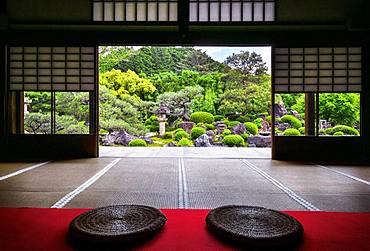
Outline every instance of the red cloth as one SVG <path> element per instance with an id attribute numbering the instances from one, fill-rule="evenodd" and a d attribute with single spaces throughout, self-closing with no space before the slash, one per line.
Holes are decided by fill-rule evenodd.
<path id="1" fill-rule="evenodd" d="M 45 250 L 62 251 L 73 250 L 69 245 L 66 239 L 66 235 L 69 222 L 76 216 L 88 209 L 44 209 L 22 208 L 0 208 L 0 251 L 17 250 Z M 287 213 L 299 220 L 304 226 L 304 238 L 299 250 L 303 251 L 361 251 L 370 250 L 370 213 L 305 212 L 297 211 L 288 211 Z M 197 210 L 165 209 L 161 211 L 169 218 L 162 232 L 137 250 L 203 250 L 234 250 L 229 246 L 216 239 L 205 228 L 205 217 L 209 210 Z"/>

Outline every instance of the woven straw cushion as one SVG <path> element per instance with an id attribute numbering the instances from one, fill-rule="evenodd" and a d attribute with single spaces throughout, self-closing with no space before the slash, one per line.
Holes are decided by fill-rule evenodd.
<path id="1" fill-rule="evenodd" d="M 146 206 L 136 205 L 116 205 L 94 209 L 86 212 L 76 217 L 69 225 L 69 237 L 75 242 L 89 244 L 130 244 L 151 237 L 163 227 L 167 219 L 158 209 Z"/>
<path id="2" fill-rule="evenodd" d="M 232 205 L 217 208 L 210 211 L 206 218 L 206 222 L 209 230 L 221 237 L 234 243 L 241 244 L 244 246 L 259 247 L 273 247 L 277 249 L 294 245 L 300 240 L 303 234 L 303 227 L 296 219 L 286 214 L 276 211 L 260 207 L 244 206 L 238 206 Z"/>

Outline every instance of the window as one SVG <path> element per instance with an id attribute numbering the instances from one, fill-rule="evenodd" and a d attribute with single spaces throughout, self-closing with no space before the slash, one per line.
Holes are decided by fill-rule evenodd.
<path id="1" fill-rule="evenodd" d="M 93 0 L 93 20 L 96 21 L 135 22 L 172 22 L 177 21 L 178 5 L 177 0 Z"/>
<path id="2" fill-rule="evenodd" d="M 190 22 L 258 22 L 275 21 L 275 0 L 190 0 Z"/>
<path id="3" fill-rule="evenodd" d="M 360 136 L 360 95 L 362 88 L 362 47 L 317 47 L 315 48 L 275 48 L 273 57 L 275 62 L 274 66 L 273 90 L 275 97 L 275 136 L 297 136 L 301 135 L 312 136 Z"/>

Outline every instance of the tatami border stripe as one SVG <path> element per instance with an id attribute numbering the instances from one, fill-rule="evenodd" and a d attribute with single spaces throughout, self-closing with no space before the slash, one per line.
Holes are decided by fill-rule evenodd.
<path id="1" fill-rule="evenodd" d="M 184 160 L 183 158 L 179 158 L 178 161 L 179 170 L 178 168 L 179 176 L 179 198 L 178 204 L 179 208 L 185 208 L 185 209 L 189 207 L 188 195 L 187 188 L 186 173 L 185 169 Z"/>
<path id="2" fill-rule="evenodd" d="M 330 171 L 344 176 L 357 181 L 370 186 L 370 182 L 357 177 L 340 171 L 335 170 L 331 168 L 321 165 L 314 164 L 316 165 L 315 166 L 325 169 Z"/>
<path id="3" fill-rule="evenodd" d="M 74 198 L 90 186 L 95 182 L 102 176 L 107 172 L 121 160 L 121 158 L 117 158 L 109 164 L 103 169 L 101 170 L 77 188 L 71 192 L 66 195 L 53 205 L 51 208 L 62 208 L 67 204 Z"/>
<path id="4" fill-rule="evenodd" d="M 46 165 L 47 164 L 51 162 L 49 161 L 47 162 L 45 162 L 34 165 L 31 166 L 17 171 L 4 176 L 2 176 L 0 177 L 0 181 L 5 180 L 7 179 L 15 176 L 32 170 L 39 167 Z"/>
<path id="5" fill-rule="evenodd" d="M 182 169 L 181 159 L 179 157 L 178 162 L 178 179 L 179 177 L 178 184 L 178 207 L 180 208 L 184 208 L 184 201 L 183 192 L 184 194 L 183 187 Z"/>
<path id="6" fill-rule="evenodd" d="M 256 166 L 249 162 L 245 160 L 241 159 L 242 162 L 249 167 L 258 173 L 269 181 L 284 192 L 291 198 L 307 209 L 311 211 L 320 211 L 320 209 L 315 206 L 301 197 L 290 189 L 277 180 L 260 169 Z"/>

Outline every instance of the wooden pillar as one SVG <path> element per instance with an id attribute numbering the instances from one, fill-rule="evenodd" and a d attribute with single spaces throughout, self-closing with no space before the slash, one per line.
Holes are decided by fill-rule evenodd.
<path id="1" fill-rule="evenodd" d="M 305 93 L 305 135 L 308 136 L 314 136 L 315 134 L 315 93 Z"/>

